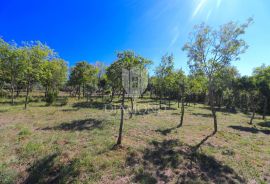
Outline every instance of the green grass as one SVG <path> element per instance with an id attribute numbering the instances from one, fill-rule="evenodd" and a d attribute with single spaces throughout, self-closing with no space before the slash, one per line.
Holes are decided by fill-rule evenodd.
<path id="1" fill-rule="evenodd" d="M 11 106 L 8 99 L 0 99 L 0 183 L 117 183 L 155 183 L 159 182 L 172 183 L 179 181 L 187 183 L 247 183 L 253 181 L 260 183 L 270 183 L 270 130 L 269 123 L 264 123 L 259 116 L 255 119 L 255 126 L 248 125 L 249 116 L 241 113 L 233 114 L 218 112 L 218 133 L 205 141 L 195 153 L 193 148 L 212 132 L 213 125 L 209 110 L 206 106 L 199 104 L 195 106 L 191 105 L 186 108 L 186 114 L 183 127 L 175 129 L 180 119 L 180 109 L 177 108 L 177 104 L 173 103 L 171 110 L 156 111 L 152 110 L 143 115 L 144 110 L 136 114 L 130 120 L 127 111 L 125 115 L 123 138 L 123 147 L 116 149 L 112 149 L 117 139 L 120 114 L 119 110 L 105 109 L 100 99 L 96 99 L 92 102 L 87 103 L 86 100 L 71 98 L 64 101 L 68 104 L 55 104 L 50 106 L 34 97 L 27 110 L 23 110 L 23 99 L 16 99 L 16 106 Z M 149 99 L 139 99 L 136 103 L 137 109 L 159 108 L 155 101 Z M 117 106 L 119 103 L 116 98 L 113 105 Z M 126 105 L 131 105 L 127 99 Z"/>

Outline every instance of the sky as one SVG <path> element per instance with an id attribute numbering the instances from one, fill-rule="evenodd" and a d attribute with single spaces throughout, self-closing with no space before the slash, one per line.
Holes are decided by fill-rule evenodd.
<path id="1" fill-rule="evenodd" d="M 7 41 L 13 40 L 17 42 L 39 40 L 54 49 L 59 55 L 59 56 L 67 61 L 69 66 L 74 66 L 76 62 L 85 60 L 92 64 L 98 61 L 102 61 L 108 65 L 116 60 L 116 51 L 131 50 L 153 61 L 152 70 L 158 65 L 163 55 L 173 53 L 175 57 L 175 62 L 176 68 L 182 68 L 188 73 L 187 59 L 186 53 L 182 51 L 183 44 L 188 41 L 188 36 L 194 25 L 204 22 L 215 28 L 230 21 L 235 21 L 243 24 L 250 17 L 254 17 L 254 23 L 248 29 L 244 37 L 249 46 L 245 54 L 241 55 L 241 60 L 232 62 L 238 69 L 242 75 L 251 75 L 254 68 L 263 64 L 270 65 L 270 0 L 112 0 L 67 0 L 63 1 L 59 0 L 0 0 L 0 37 Z"/>

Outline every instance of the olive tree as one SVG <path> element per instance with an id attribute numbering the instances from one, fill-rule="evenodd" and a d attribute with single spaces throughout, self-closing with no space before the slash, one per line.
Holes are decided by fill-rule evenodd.
<path id="1" fill-rule="evenodd" d="M 245 41 L 241 37 L 245 32 L 248 27 L 253 20 L 251 18 L 245 23 L 240 25 L 234 22 L 230 22 L 219 27 L 219 29 L 215 30 L 203 23 L 194 27 L 194 31 L 190 33 L 190 39 L 183 47 L 183 51 L 186 51 L 188 59 L 188 64 L 192 72 L 196 72 L 200 71 L 207 77 L 208 81 L 208 92 L 210 105 L 213 118 L 214 122 L 214 130 L 213 134 L 217 132 L 217 118 L 216 114 L 214 98 L 215 74 L 220 71 L 224 67 L 226 67 L 230 65 L 232 61 L 240 59 L 239 55 L 245 52 L 248 47 Z"/>
<path id="2" fill-rule="evenodd" d="M 45 96 L 46 100 L 53 100 L 52 97 L 56 97 L 56 96 L 58 92 L 59 88 L 63 86 L 67 79 L 67 65 L 65 61 L 59 58 L 54 58 L 54 59 L 43 62 L 41 68 L 41 72 L 40 83 L 44 86 L 45 90 Z"/>
<path id="3" fill-rule="evenodd" d="M 268 105 L 268 101 L 270 97 L 270 66 L 268 66 L 262 65 L 262 66 L 255 69 L 253 74 L 256 80 L 259 90 L 264 102 L 263 103 L 263 118 L 265 121 L 265 119 L 267 112 Z"/>
<path id="4" fill-rule="evenodd" d="M 158 89 L 159 95 L 159 105 L 161 110 L 162 97 L 163 99 L 164 95 L 166 98 L 170 90 L 170 84 L 172 80 L 172 76 L 174 67 L 174 57 L 172 54 L 170 55 L 167 54 L 162 57 L 161 62 L 155 71 L 156 77 L 156 88 Z"/>
<path id="5" fill-rule="evenodd" d="M 122 75 L 123 69 L 127 70 L 131 70 L 134 67 L 138 67 L 142 69 L 147 67 L 151 62 L 150 60 L 146 59 L 141 56 L 136 54 L 132 51 L 125 51 L 117 53 L 117 61 L 112 64 L 108 69 L 107 72 L 108 79 L 112 85 L 112 83 L 114 83 L 113 87 L 120 89 L 122 95 L 121 100 L 121 117 L 120 121 L 119 134 L 116 145 L 121 145 L 122 139 L 122 134 L 124 121 L 124 117 L 125 97 L 126 92 L 123 85 L 123 81 Z M 130 96 L 131 104 L 131 116 L 133 112 L 133 98 L 134 97 Z"/>
<path id="6" fill-rule="evenodd" d="M 24 78 L 26 82 L 26 86 L 25 105 L 25 110 L 27 107 L 30 89 L 32 85 L 36 82 L 39 82 L 41 77 L 42 71 L 42 63 L 43 63 L 53 57 L 54 57 L 55 54 L 52 49 L 51 50 L 48 46 L 37 41 L 38 42 L 28 42 L 30 43 L 25 42 L 23 47 L 22 48 L 22 56 L 24 63 Z"/>
<path id="7" fill-rule="evenodd" d="M 0 61 L 1 75 L 4 81 L 5 80 L 8 84 L 9 82 L 9 86 L 11 93 L 11 100 L 12 106 L 14 103 L 14 94 L 15 88 L 19 82 L 22 78 L 23 74 L 23 61 L 21 55 L 21 50 L 19 50 L 17 46 L 14 42 L 10 44 L 1 39 L 0 40 Z"/>

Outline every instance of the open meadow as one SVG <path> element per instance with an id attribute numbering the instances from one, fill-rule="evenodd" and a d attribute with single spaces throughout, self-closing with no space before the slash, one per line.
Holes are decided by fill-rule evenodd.
<path id="1" fill-rule="evenodd" d="M 219 131 L 213 136 L 209 136 L 212 132 L 212 124 L 211 112 L 207 106 L 202 104 L 190 104 L 187 108 L 184 123 L 181 128 L 175 128 L 180 120 L 180 110 L 174 101 L 170 109 L 158 110 L 158 103 L 151 98 L 138 99 L 135 103 L 136 110 L 131 120 L 126 112 L 122 146 L 118 149 L 114 149 L 118 133 L 120 118 L 117 98 L 114 98 L 113 106 L 101 104 L 101 98 L 96 98 L 89 103 L 84 99 L 69 98 L 66 105 L 60 105 L 46 106 L 44 102 L 36 100 L 30 103 L 28 110 L 23 110 L 23 100 L 17 98 L 15 106 L 11 106 L 6 100 L 2 99 L 0 109 L 0 183 L 118 183 L 217 183 L 270 183 L 270 122 L 263 121 L 260 116 L 256 117 L 253 125 L 248 125 L 249 115 L 241 113 L 230 113 L 219 111 L 217 113 L 219 120 Z M 125 104 L 130 105 L 128 100 Z"/>

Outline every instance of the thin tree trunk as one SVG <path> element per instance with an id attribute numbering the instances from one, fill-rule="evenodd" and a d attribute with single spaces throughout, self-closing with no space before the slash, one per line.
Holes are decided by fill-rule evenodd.
<path id="1" fill-rule="evenodd" d="M 268 99 L 269 98 L 265 97 L 264 105 L 263 116 L 263 120 L 267 119 L 266 118 L 267 111 L 268 105 Z"/>
<path id="2" fill-rule="evenodd" d="M 133 116 L 134 109 L 134 105 L 133 100 L 135 100 L 131 97 L 130 99 L 131 103 L 131 108 L 130 117 L 128 118 L 132 118 Z"/>
<path id="3" fill-rule="evenodd" d="M 29 93 L 30 83 L 28 82 L 26 90 L 25 102 L 25 106 L 24 109 L 27 109 L 28 99 Z"/>
<path id="4" fill-rule="evenodd" d="M 213 134 L 215 134 L 217 131 L 217 120 L 216 111 L 214 106 L 214 102 L 213 93 L 212 86 L 210 86 L 209 89 L 209 98 L 211 110 L 214 122 L 214 130 Z"/>
<path id="5" fill-rule="evenodd" d="M 252 117 L 251 117 L 249 125 L 250 123 L 252 126 L 253 122 L 253 121 L 255 117 L 255 108 L 253 107 Z"/>
<path id="6" fill-rule="evenodd" d="M 81 97 L 81 87 L 80 84 L 78 88 L 79 94 L 78 99 L 82 98 Z"/>
<path id="7" fill-rule="evenodd" d="M 159 104 L 159 108 L 161 109 L 162 108 L 161 105 L 161 100 L 162 98 L 160 93 Z"/>
<path id="8" fill-rule="evenodd" d="M 111 99 L 110 100 L 110 104 L 112 102 L 114 97 L 114 92 L 115 94 L 114 90 L 112 90 Z"/>
<path id="9" fill-rule="evenodd" d="M 11 91 L 12 101 L 12 105 L 14 105 L 14 83 L 12 81 L 11 88 L 12 88 Z"/>
<path id="10" fill-rule="evenodd" d="M 85 84 L 83 82 L 83 99 L 85 96 Z"/>
<path id="11" fill-rule="evenodd" d="M 20 90 L 18 88 L 16 91 L 16 98 L 18 98 L 20 93 Z"/>
<path id="12" fill-rule="evenodd" d="M 124 106 L 125 94 L 125 90 L 123 89 L 122 95 L 121 110 L 121 117 L 119 130 L 119 134 L 117 142 L 117 145 L 121 145 L 122 139 L 122 134 L 124 119 Z"/>
<path id="13" fill-rule="evenodd" d="M 180 125 L 179 123 L 178 128 L 181 127 L 182 127 L 183 123 L 185 110 L 184 98 L 182 95 L 181 100 L 181 114 Z"/>
<path id="14" fill-rule="evenodd" d="M 48 95 L 48 86 L 46 86 L 45 91 L 45 99 Z"/>
<path id="15" fill-rule="evenodd" d="M 102 97 L 102 102 L 104 102 L 104 91 L 103 89 L 101 93 Z"/>
<path id="16" fill-rule="evenodd" d="M 179 94 L 177 99 L 178 107 L 179 109 L 180 107 L 180 103 Z M 181 98 L 182 98 L 182 97 L 181 96 Z"/>

